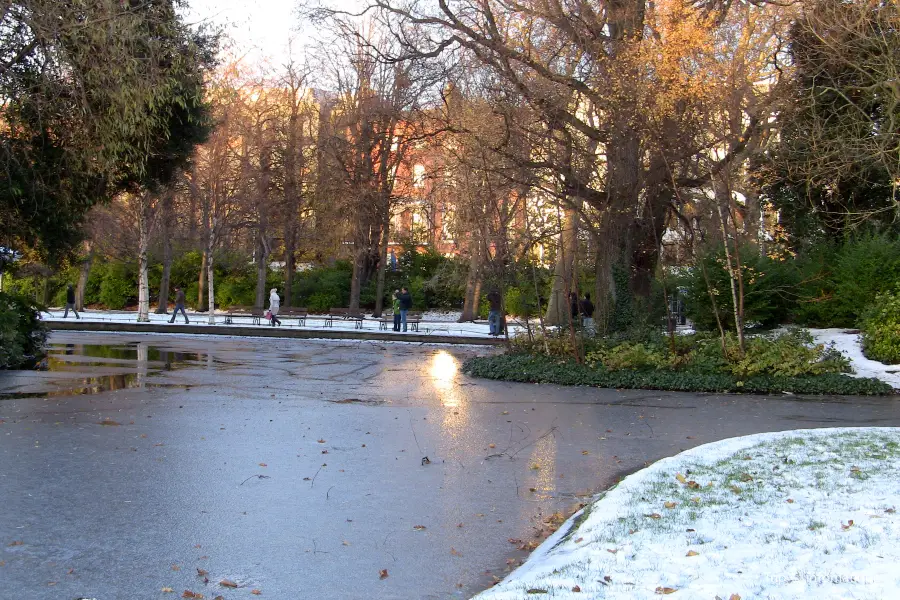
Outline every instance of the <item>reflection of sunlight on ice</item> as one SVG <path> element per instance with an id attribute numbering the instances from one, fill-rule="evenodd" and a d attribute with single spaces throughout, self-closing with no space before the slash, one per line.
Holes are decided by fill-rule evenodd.
<path id="1" fill-rule="evenodd" d="M 447 393 L 453 391 L 455 385 L 454 381 L 458 370 L 458 362 L 452 355 L 445 351 L 441 350 L 433 356 L 430 374 L 436 389 L 442 396 Z"/>
<path id="2" fill-rule="evenodd" d="M 459 370 L 459 362 L 455 357 L 446 351 L 442 350 L 434 353 L 429 371 L 434 387 L 442 406 L 449 409 L 444 415 L 444 427 L 458 427 L 464 424 L 466 419 L 466 405 L 456 381 Z"/>

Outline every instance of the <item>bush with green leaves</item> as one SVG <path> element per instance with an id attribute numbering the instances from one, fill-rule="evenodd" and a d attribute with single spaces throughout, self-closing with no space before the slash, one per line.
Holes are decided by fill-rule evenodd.
<path id="1" fill-rule="evenodd" d="M 862 340 L 863 352 L 868 358 L 889 364 L 900 364 L 900 288 L 894 292 L 888 292 L 877 295 L 874 302 L 864 316 L 862 324 Z"/>
<path id="2" fill-rule="evenodd" d="M 33 362 L 42 355 L 48 332 L 46 328 L 39 319 L 38 307 L 30 300 L 21 296 L 0 292 L 0 369 L 16 368 L 25 366 Z"/>
<path id="3" fill-rule="evenodd" d="M 828 348 L 821 344 L 815 345 L 812 336 L 807 330 L 792 329 L 787 332 L 776 335 L 748 337 L 745 342 L 745 351 L 743 357 L 737 356 L 730 362 L 729 369 L 736 376 L 747 377 L 765 374 L 781 376 L 817 375 L 827 373 L 841 373 L 850 371 L 849 360 L 833 348 Z"/>
<path id="4" fill-rule="evenodd" d="M 744 321 L 746 325 L 757 324 L 765 328 L 772 328 L 787 322 L 796 305 L 799 280 L 796 266 L 791 260 L 781 260 L 760 254 L 758 250 L 750 246 L 743 246 L 740 251 L 744 296 Z M 724 251 L 709 254 L 699 259 L 699 263 L 690 269 L 682 282 L 687 291 L 686 313 L 697 330 L 712 331 L 718 328 L 710 292 L 714 298 L 716 310 L 725 327 L 733 327 L 734 323 L 731 282 Z"/>
<path id="5" fill-rule="evenodd" d="M 137 290 L 138 275 L 136 265 L 122 262 L 109 262 L 104 270 L 101 281 L 98 301 L 108 309 L 120 310 L 137 302 Z"/>
<path id="6" fill-rule="evenodd" d="M 624 342 L 608 348 L 602 348 L 586 354 L 586 362 L 591 365 L 601 365 L 609 370 L 642 369 L 661 369 L 670 367 L 670 360 L 665 351 L 649 344 L 630 342 Z"/>
<path id="7" fill-rule="evenodd" d="M 894 393 L 890 385 L 873 378 L 853 378 L 843 374 L 831 373 L 816 375 L 790 376 L 760 375 L 745 378 L 726 373 L 703 373 L 652 369 L 612 371 L 602 367 L 578 364 L 571 359 L 542 355 L 512 353 L 471 358 L 464 363 L 463 371 L 471 376 L 508 381 L 625 389 L 644 389 L 701 392 L 726 392 L 768 394 L 780 394 L 784 392 L 799 394 L 888 395 Z"/>

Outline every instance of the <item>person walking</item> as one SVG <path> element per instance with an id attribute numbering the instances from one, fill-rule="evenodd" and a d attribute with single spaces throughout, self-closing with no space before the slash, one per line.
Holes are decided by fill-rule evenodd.
<path id="1" fill-rule="evenodd" d="M 593 316 L 595 309 L 594 304 L 593 304 L 589 293 L 585 293 L 580 305 L 580 309 L 582 314 L 584 331 L 589 335 L 593 335 L 595 330 L 594 327 L 594 321 Z"/>
<path id="2" fill-rule="evenodd" d="M 407 313 L 412 307 L 412 299 L 411 295 L 406 287 L 403 287 L 398 298 L 399 302 L 400 318 L 403 332 L 407 332 Z"/>
<path id="3" fill-rule="evenodd" d="M 488 293 L 487 298 L 489 305 L 488 323 L 489 325 L 489 334 L 493 336 L 500 335 L 501 331 L 500 325 L 501 319 L 501 295 L 497 289 L 493 289 Z"/>
<path id="4" fill-rule="evenodd" d="M 280 320 L 276 318 L 280 308 L 280 299 L 276 288 L 271 288 L 269 299 L 270 304 L 269 311 L 271 316 L 271 320 L 270 322 L 272 326 L 281 325 Z"/>
<path id="5" fill-rule="evenodd" d="M 393 331 L 397 332 L 401 331 L 401 322 L 400 303 L 399 299 L 400 291 L 399 289 L 394 292 L 392 301 L 393 317 Z"/>
<path id="6" fill-rule="evenodd" d="M 174 323 L 176 317 L 179 311 L 180 310 L 185 320 L 185 325 L 190 323 L 185 310 L 185 295 L 184 290 L 180 287 L 176 286 L 175 289 L 176 293 L 175 298 L 175 308 L 169 323 Z"/>
<path id="7" fill-rule="evenodd" d="M 65 310 L 63 318 L 67 318 L 68 312 L 71 309 L 75 315 L 75 319 L 81 319 L 75 308 L 75 293 L 72 285 L 67 283 L 66 298 L 66 303 Z"/>

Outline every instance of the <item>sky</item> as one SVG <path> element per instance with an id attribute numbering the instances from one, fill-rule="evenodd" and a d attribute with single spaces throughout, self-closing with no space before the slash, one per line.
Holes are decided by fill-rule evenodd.
<path id="1" fill-rule="evenodd" d="M 240 56 L 246 54 L 244 60 L 249 63 L 259 63 L 267 59 L 276 65 L 284 64 L 288 55 L 288 44 L 293 36 L 293 52 L 296 58 L 302 58 L 302 48 L 312 32 L 300 29 L 300 20 L 297 14 L 298 0 L 189 0 L 189 9 L 185 14 L 188 23 L 207 22 L 225 27 L 225 31 L 234 43 L 233 54 Z M 350 6 L 355 0 L 339 0 L 330 4 Z"/>
<path id="2" fill-rule="evenodd" d="M 288 43 L 293 35 L 297 40 L 296 46 L 302 46 L 301 34 L 297 31 L 300 21 L 296 14 L 297 0 L 190 0 L 190 8 L 185 15 L 188 22 L 195 23 L 202 21 L 225 27 L 225 31 L 234 42 L 234 54 L 239 55 L 246 53 L 246 62 L 257 63 L 267 58 L 280 65 L 287 56 Z M 299 58 L 300 52 L 295 51 Z"/>

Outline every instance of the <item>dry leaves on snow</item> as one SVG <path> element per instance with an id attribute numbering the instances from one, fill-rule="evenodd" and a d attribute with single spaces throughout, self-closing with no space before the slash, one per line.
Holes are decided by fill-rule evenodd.
<path id="1" fill-rule="evenodd" d="M 665 595 L 676 593 L 677 589 L 668 587 L 657 587 L 655 591 L 656 594 Z"/>

